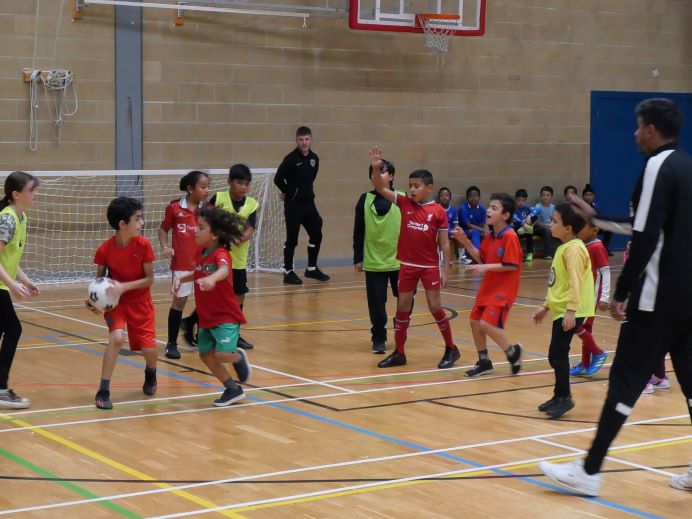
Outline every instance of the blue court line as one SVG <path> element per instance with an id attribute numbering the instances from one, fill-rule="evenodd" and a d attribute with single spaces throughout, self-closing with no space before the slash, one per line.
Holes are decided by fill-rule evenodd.
<path id="1" fill-rule="evenodd" d="M 421 452 L 431 452 L 433 449 L 404 440 L 339 421 L 299 409 L 294 409 L 282 404 L 274 403 L 249 395 L 248 400 L 265 403 L 269 406 L 308 418 L 314 419 L 324 423 L 383 440 Z M 570 495 L 633 515 L 650 519 L 665 519 L 665 517 L 652 514 L 610 501 L 599 498 L 579 496 L 559 486 L 537 480 L 533 477 L 517 476 L 517 479 L 535 486 L 553 490 L 563 494 Z M 220 389 L 220 386 L 203 382 L 187 376 L 156 368 L 158 373 L 162 373 L 176 379 L 196 384 L 202 387 Z M 449 460 L 484 469 L 485 465 L 474 461 L 447 453 L 434 453 L 433 455 Z M 116 361 L 143 368 L 146 364 L 125 358 L 119 355 Z M 84 346 L 72 346 L 77 349 L 92 354 L 103 356 L 103 351 L 97 350 Z M 514 473 L 495 468 L 491 469 L 485 469 L 496 474 L 514 476 Z M 61 343 L 67 344 L 70 343 L 51 336 L 43 336 L 44 339 Z"/>

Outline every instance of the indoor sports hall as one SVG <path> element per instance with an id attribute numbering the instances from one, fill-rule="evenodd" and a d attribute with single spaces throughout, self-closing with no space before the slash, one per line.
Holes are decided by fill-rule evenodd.
<path id="1" fill-rule="evenodd" d="M 11 300 L 22 327 L 7 386 L 31 404 L 0 412 L 0 516 L 53 518 L 146 517 L 321 518 L 596 517 L 692 518 L 692 495 L 668 483 L 691 469 L 692 435 L 688 406 L 669 358 L 665 381 L 641 396 L 607 454 L 598 497 L 581 496 L 548 479 L 538 466 L 542 461 L 566 462 L 582 458 L 596 433 L 621 324 L 607 311 L 597 310 L 592 337 L 608 357 L 599 372 L 569 379 L 575 408 L 554 420 L 536 408 L 553 394 L 555 374 L 548 360 L 551 320 L 535 325 L 531 316 L 544 304 L 552 266 L 539 237 L 533 259 L 522 263 L 518 295 L 504 325 L 513 342 L 522 344 L 522 370 L 515 376 L 500 347 L 487 341 L 494 371 L 484 376 L 465 376 L 478 360 L 469 320 L 482 278 L 454 255 L 440 299 L 461 357 L 451 369 L 437 369 L 445 345 L 419 285 L 410 318 L 405 365 L 378 368 L 385 355 L 374 355 L 364 273 L 354 269 L 354 217 L 359 196 L 373 189 L 367 174 L 372 146 L 397 167 L 392 187 L 407 193 L 409 172 L 425 168 L 434 175 L 433 196 L 447 186 L 454 208 L 466 203 L 467 188 L 476 185 L 486 208 L 493 193 L 527 190 L 530 205 L 538 204 L 543 186 L 554 188 L 553 203 L 564 202 L 563 188 L 592 186 L 600 211 L 624 216 L 644 160 L 635 145 L 636 105 L 651 96 L 674 99 L 688 122 L 692 116 L 692 3 L 681 0 L 238 0 L 25 0 L 0 3 L 0 184 L 17 170 L 37 177 L 36 200 L 29 209 L 21 268 L 41 294 Z M 165 356 L 172 296 L 170 262 L 163 252 L 159 231 L 168 204 L 184 195 L 178 183 L 192 169 L 207 174 L 209 195 L 228 192 L 229 167 L 241 162 L 253 170 L 248 195 L 259 203 L 248 253 L 242 336 L 255 348 L 244 350 L 253 372 L 243 387 L 245 398 L 227 406 L 211 405 L 225 389 L 179 331 L 180 359 Z M 113 409 L 97 409 L 94 399 L 110 334 L 106 320 L 86 309 L 87 287 L 96 275 L 95 251 L 115 233 L 105 217 L 110 201 L 122 195 L 142 201 L 143 235 L 154 249 L 152 296 L 158 357 L 156 394 L 142 393 L 143 355 L 125 343 L 117 356 L 110 391 Z M 274 181 L 283 158 L 295 148 L 299 126 L 311 128 L 311 150 L 319 156 L 319 172 L 314 179 L 315 204 L 323 222 L 318 264 L 328 281 L 307 277 L 311 245 L 304 228 L 299 233 L 293 268 L 303 284 L 284 282 L 285 204 Z M 612 288 L 623 268 L 627 237 L 614 235 L 609 243 Z M 394 351 L 396 298 L 388 293 L 386 356 Z M 692 149 L 692 133 L 687 122 L 679 139 L 683 148 Z M 582 358 L 578 337 L 571 342 L 570 365 Z M 188 316 L 196 306 L 191 296 L 182 315 Z"/>

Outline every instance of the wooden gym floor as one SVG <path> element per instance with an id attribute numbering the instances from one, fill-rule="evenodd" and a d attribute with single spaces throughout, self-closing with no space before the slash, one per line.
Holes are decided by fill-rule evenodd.
<path id="1" fill-rule="evenodd" d="M 45 289 L 41 297 L 17 304 L 24 331 L 11 376 L 11 386 L 34 402 L 32 409 L 0 415 L 0 514 L 33 517 L 197 517 L 298 518 L 605 517 L 692 517 L 690 494 L 669 488 L 669 475 L 684 472 L 692 455 L 689 415 L 672 371 L 672 388 L 642 396 L 606 463 L 602 497 L 592 500 L 559 493 L 537 469 L 538 460 L 578 457 L 591 440 L 607 386 L 608 364 L 595 378 L 574 380 L 573 392 L 577 407 L 559 421 L 549 421 L 535 407 L 552 394 L 553 375 L 546 358 L 551 325 L 533 326 L 530 316 L 545 294 L 548 263 L 539 259 L 524 269 L 520 297 L 508 318 L 508 333 L 525 346 L 524 371 L 512 378 L 500 350 L 493 346 L 494 375 L 468 380 L 462 373 L 477 360 L 467 319 L 479 281 L 453 266 L 451 283 L 443 296 L 463 358 L 454 370 L 436 370 L 443 344 L 422 297 L 418 298 L 409 334 L 406 366 L 382 371 L 375 364 L 384 357 L 371 354 L 363 276 L 346 267 L 327 269 L 333 280 L 323 285 L 308 280 L 300 287 L 284 287 L 278 274 L 251 275 L 243 336 L 257 347 L 249 353 L 254 369 L 245 400 L 227 409 L 210 406 L 220 386 L 191 351 L 178 362 L 160 357 L 156 397 L 142 395 L 143 365 L 141 357 L 123 350 L 114 374 L 112 392 L 114 411 L 98 411 L 93 405 L 106 333 L 103 321 L 85 310 L 81 302 L 85 285 Z M 154 288 L 159 339 L 165 343 L 169 281 L 159 279 Z M 619 325 L 604 315 L 596 320 L 595 339 L 607 351 L 613 351 Z M 577 357 L 581 344 L 575 338 L 572 353 Z"/>

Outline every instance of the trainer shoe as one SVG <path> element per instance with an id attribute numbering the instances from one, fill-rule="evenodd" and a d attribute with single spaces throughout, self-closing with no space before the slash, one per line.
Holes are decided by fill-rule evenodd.
<path id="1" fill-rule="evenodd" d="M 670 486 L 677 489 L 682 490 L 692 491 L 692 462 L 690 468 L 686 474 L 681 475 L 672 477 L 669 482 Z"/>
<path id="2" fill-rule="evenodd" d="M 30 407 L 31 403 L 29 399 L 20 396 L 15 393 L 12 389 L 9 389 L 0 393 L 0 409 L 25 409 Z"/>
<path id="3" fill-rule="evenodd" d="M 165 351 L 165 357 L 171 359 L 180 359 L 181 355 L 179 351 L 176 343 L 170 343 L 170 342 L 166 344 Z"/>
<path id="4" fill-rule="evenodd" d="M 372 346 L 372 352 L 375 354 L 384 354 L 386 351 L 386 346 L 384 341 L 373 341 Z"/>
<path id="5" fill-rule="evenodd" d="M 466 256 L 463 256 L 459 261 L 460 263 L 466 265 L 470 265 L 472 262 L 473 264 L 473 259 L 470 258 Z"/>
<path id="6" fill-rule="evenodd" d="M 526 234 L 533 234 L 534 228 L 533 226 L 529 225 L 524 225 L 523 228 Z"/>
<path id="7" fill-rule="evenodd" d="M 239 385 L 236 389 L 226 389 L 221 396 L 213 401 L 213 405 L 217 407 L 223 407 L 228 406 L 236 402 L 245 398 L 245 394 L 243 390 Z"/>
<path id="8" fill-rule="evenodd" d="M 183 319 L 182 325 L 184 332 L 183 336 L 186 344 L 180 346 L 180 348 L 189 351 L 198 351 L 198 346 L 196 334 L 194 333 L 193 326 L 189 326 Z"/>
<path id="9" fill-rule="evenodd" d="M 583 460 L 576 460 L 568 463 L 555 464 L 544 461 L 539 463 L 539 469 L 550 479 L 574 492 L 585 496 L 596 497 L 599 495 L 602 482 L 602 478 L 601 474 L 588 475 L 583 468 Z"/>
<path id="10" fill-rule="evenodd" d="M 250 350 L 254 349 L 254 345 L 251 344 L 241 337 L 239 337 L 237 343 L 237 347 L 246 350 Z"/>
<path id="11" fill-rule="evenodd" d="M 252 369 L 247 359 L 247 355 L 243 349 L 238 349 L 237 352 L 242 358 L 238 361 L 233 364 L 234 369 L 238 377 L 238 381 L 241 383 L 245 383 L 249 380 L 252 373 Z"/>
<path id="12" fill-rule="evenodd" d="M 580 363 L 573 365 L 570 369 L 570 376 L 574 377 L 581 376 L 585 373 L 586 369 L 581 363 Z"/>
<path id="13" fill-rule="evenodd" d="M 654 387 L 652 382 L 650 378 L 642 392 L 642 394 L 653 394 L 654 392 Z"/>
<path id="14" fill-rule="evenodd" d="M 512 374 L 515 375 L 519 373 L 521 369 L 522 365 L 521 360 L 522 352 L 522 348 L 521 344 L 514 344 L 514 355 L 507 355 L 507 358 L 510 364 Z"/>
<path id="15" fill-rule="evenodd" d="M 143 390 L 144 394 L 148 396 L 152 396 L 156 393 L 157 387 L 156 370 L 150 371 L 145 369 L 145 379 L 142 390 Z"/>
<path id="16" fill-rule="evenodd" d="M 460 359 L 461 355 L 458 348 L 446 347 L 443 356 L 438 365 L 438 369 L 448 369 L 454 366 L 455 362 Z"/>
<path id="17" fill-rule="evenodd" d="M 297 276 L 294 271 L 290 271 L 284 274 L 283 281 L 284 284 L 295 285 L 300 285 L 304 282 Z"/>
<path id="18" fill-rule="evenodd" d="M 399 353 L 396 349 L 394 352 L 378 363 L 378 367 L 385 368 L 406 365 L 407 361 L 405 354 Z"/>
<path id="19" fill-rule="evenodd" d="M 550 407 L 554 405 L 556 397 L 554 395 L 552 398 L 539 405 L 537 408 L 539 412 L 544 412 Z"/>
<path id="20" fill-rule="evenodd" d="M 551 255 L 547 255 L 543 258 L 546 260 L 551 261 L 553 258 L 553 256 Z"/>
<path id="21" fill-rule="evenodd" d="M 591 377 L 599 371 L 607 360 L 608 354 L 604 352 L 599 355 L 593 355 L 592 357 L 590 366 L 586 369 L 585 367 L 584 376 Z"/>
<path id="22" fill-rule="evenodd" d="M 113 408 L 113 405 L 110 399 L 110 392 L 107 390 L 100 390 L 96 393 L 95 400 L 95 404 L 97 408 L 105 410 L 109 410 Z"/>
<path id="23" fill-rule="evenodd" d="M 575 405 L 570 395 L 566 397 L 555 397 L 553 404 L 548 407 L 544 412 L 552 419 L 557 419 L 564 415 L 567 412 L 575 407 Z"/>
<path id="24" fill-rule="evenodd" d="M 526 262 L 531 262 L 533 259 L 533 253 L 527 253 L 524 257 L 523 261 Z"/>
<path id="25" fill-rule="evenodd" d="M 652 384 L 654 389 L 670 389 L 670 383 L 668 377 L 666 376 L 663 378 L 658 378 L 657 376 L 653 375 L 652 376 L 650 381 Z"/>
<path id="26" fill-rule="evenodd" d="M 474 377 L 474 376 L 490 374 L 493 372 L 493 367 L 492 363 L 490 359 L 481 359 L 483 360 L 478 360 L 473 368 L 465 372 L 466 377 Z"/>
<path id="27" fill-rule="evenodd" d="M 304 275 L 306 278 L 310 278 L 315 279 L 322 282 L 330 281 L 330 276 L 329 276 L 322 272 L 319 268 L 315 267 L 313 271 L 306 268 Z"/>

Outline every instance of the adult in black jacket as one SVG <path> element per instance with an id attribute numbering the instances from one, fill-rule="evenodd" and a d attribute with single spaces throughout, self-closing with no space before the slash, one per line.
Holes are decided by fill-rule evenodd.
<path id="1" fill-rule="evenodd" d="M 666 99 L 647 99 L 636 106 L 637 128 L 634 138 L 640 150 L 646 157 L 646 164 L 636 184 L 631 201 L 631 220 L 625 222 L 595 214 L 589 206 L 579 199 L 573 201 L 600 229 L 632 235 L 629 257 L 618 279 L 611 304 L 611 316 L 622 321 L 615 358 L 611 367 L 608 391 L 594 440 L 586 459 L 564 464 L 541 463 L 540 468 L 553 480 L 581 494 L 597 496 L 601 485 L 601 466 L 611 444 L 630 413 L 653 371 L 668 351 L 692 419 L 692 242 L 689 237 L 692 226 L 692 159 L 677 144 L 682 122 L 682 112 L 673 101 Z M 692 492 L 692 467 L 688 473 L 671 479 L 670 486 Z"/>
<path id="2" fill-rule="evenodd" d="M 331 279 L 316 266 L 322 239 L 322 220 L 315 205 L 313 184 L 319 170 L 319 157 L 310 149 L 312 136 L 310 128 L 301 125 L 296 132 L 296 148 L 284 158 L 275 175 L 274 182 L 281 192 L 280 196 L 284 203 L 284 210 L 286 230 L 286 240 L 284 246 L 284 284 L 301 285 L 302 281 L 293 270 L 294 251 L 298 243 L 299 230 L 302 224 L 308 234 L 308 264 L 304 276 L 321 281 L 327 281 Z"/>

